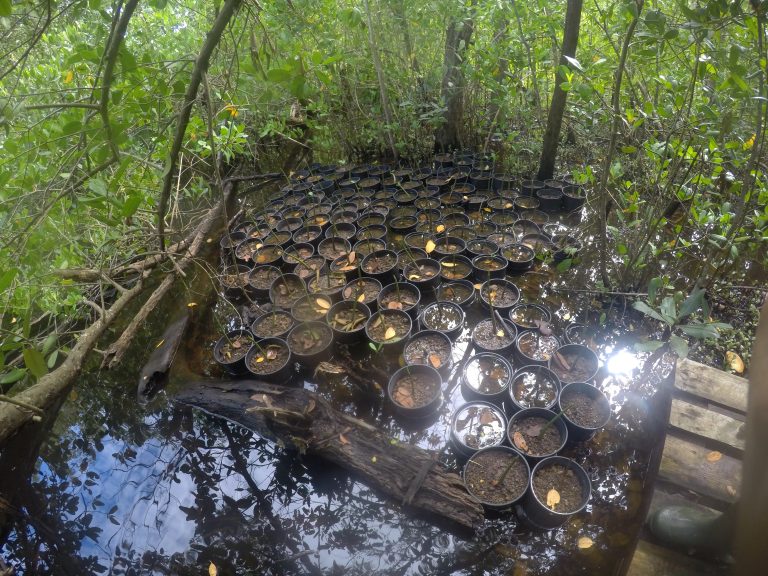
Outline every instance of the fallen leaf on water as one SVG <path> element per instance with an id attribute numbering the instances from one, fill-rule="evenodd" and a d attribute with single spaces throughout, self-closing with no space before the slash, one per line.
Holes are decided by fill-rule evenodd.
<path id="1" fill-rule="evenodd" d="M 712 451 L 707 454 L 706 458 L 709 462 L 713 463 L 719 461 L 722 457 L 722 453 L 718 451 Z"/>
<path id="2" fill-rule="evenodd" d="M 437 233 L 442 233 L 444 230 L 445 232 L 445 226 L 441 224 L 440 224 L 435 229 Z"/>
<path id="3" fill-rule="evenodd" d="M 188 304 L 187 302 L 187 307 L 190 308 L 196 307 L 198 304 L 195 302 L 189 302 Z"/>
<path id="4" fill-rule="evenodd" d="M 594 543 L 592 539 L 588 537 L 584 536 L 583 536 L 578 539 L 578 540 L 577 544 L 579 549 L 587 549 L 592 547 Z"/>
<path id="5" fill-rule="evenodd" d="M 208 569 L 208 572 L 209 576 L 217 576 L 218 572 L 217 568 L 214 563 L 210 562 Z"/>
<path id="6" fill-rule="evenodd" d="M 350 441 L 345 437 L 343 433 L 339 434 L 339 441 L 340 441 L 342 445 L 346 445 L 350 443 Z"/>
<path id="7" fill-rule="evenodd" d="M 78 397 L 78 394 L 76 390 L 72 389 L 68 396 L 70 401 L 76 401 Z"/>
<path id="8" fill-rule="evenodd" d="M 445 268 L 449 268 L 457 266 L 456 265 L 456 264 L 452 262 L 442 262 L 442 266 Z"/>
<path id="9" fill-rule="evenodd" d="M 547 500 L 546 504 L 550 509 L 554 510 L 555 506 L 560 502 L 561 498 L 559 492 L 553 488 L 548 491 L 547 496 Z"/>
<path id="10" fill-rule="evenodd" d="M 363 302 L 365 299 L 365 294 L 363 293 L 356 298 L 357 303 L 358 302 Z"/>
<path id="11" fill-rule="evenodd" d="M 392 327 L 388 327 L 385 332 L 384 337 L 385 340 L 393 339 L 396 335 L 396 330 Z"/>
<path id="12" fill-rule="evenodd" d="M 155 348 L 159 348 L 165 341 L 165 339 L 161 339 L 156 345 Z"/>
<path id="13" fill-rule="evenodd" d="M 441 365 L 441 361 L 438 355 L 434 354 L 430 354 L 429 357 L 430 364 L 435 368 L 439 368 Z"/>
<path id="14" fill-rule="evenodd" d="M 426 250 L 427 254 L 431 253 L 436 247 L 435 241 L 429 240 L 426 243 L 425 248 L 425 252 Z"/>
<path id="15" fill-rule="evenodd" d="M 322 298 L 318 298 L 316 299 L 316 303 L 321 309 L 328 310 L 330 307 L 330 303 L 326 300 Z"/>
<path id="16" fill-rule="evenodd" d="M 513 435 L 513 442 L 517 448 L 526 452 L 530 449 L 528 448 L 527 443 L 522 435 L 519 431 L 515 431 Z"/>
<path id="17" fill-rule="evenodd" d="M 727 351 L 725 356 L 726 362 L 729 368 L 737 374 L 742 374 L 745 369 L 745 365 L 741 357 L 735 352 L 731 351 Z"/>

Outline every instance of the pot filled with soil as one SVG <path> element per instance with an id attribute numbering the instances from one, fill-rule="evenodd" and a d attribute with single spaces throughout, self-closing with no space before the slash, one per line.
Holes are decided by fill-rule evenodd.
<path id="1" fill-rule="evenodd" d="M 357 232 L 357 228 L 354 222 L 341 222 L 333 223 L 325 230 L 324 234 L 326 238 L 342 238 L 351 241 L 355 236 Z"/>
<path id="2" fill-rule="evenodd" d="M 276 338 L 285 339 L 285 338 L 295 323 L 293 316 L 289 312 L 281 310 L 274 310 L 261 315 L 254 320 L 251 326 L 251 331 L 257 339 L 272 338 Z"/>
<path id="3" fill-rule="evenodd" d="M 341 299 L 341 293 L 347 282 L 347 277 L 342 273 L 334 272 L 319 273 L 309 279 L 307 283 L 307 289 L 310 294 L 320 295 L 324 295 L 330 298 L 332 302 L 337 302 Z"/>
<path id="4" fill-rule="evenodd" d="M 333 333 L 330 327 L 324 322 L 308 322 L 295 325 L 290 332 L 287 338 L 287 342 L 294 359 L 306 368 L 313 368 L 321 361 L 329 359 L 331 354 L 331 346 L 333 342 Z"/>
<path id="5" fill-rule="evenodd" d="M 468 280 L 459 280 L 441 284 L 437 289 L 435 293 L 437 301 L 453 302 L 465 309 L 472 305 L 475 300 L 475 289 L 473 283 Z"/>
<path id="6" fill-rule="evenodd" d="M 275 227 L 275 230 L 282 232 L 287 231 L 292 234 L 297 230 L 302 227 L 303 223 L 302 217 L 288 217 L 278 222 Z"/>
<path id="7" fill-rule="evenodd" d="M 530 197 L 535 196 L 536 192 L 544 187 L 545 185 L 543 181 L 535 180 L 526 180 L 521 183 L 521 193 L 526 196 Z"/>
<path id="8" fill-rule="evenodd" d="M 539 209 L 540 209 L 546 212 L 557 212 L 561 210 L 563 203 L 563 193 L 562 189 L 557 189 L 546 187 L 536 191 L 536 196 L 540 203 Z"/>
<path id="9" fill-rule="evenodd" d="M 488 352 L 481 352 L 473 356 L 466 361 L 462 370 L 461 391 L 464 398 L 469 401 L 474 400 L 480 400 L 500 405 L 508 395 L 508 389 L 513 373 L 513 368 L 509 361 L 497 354 Z"/>
<path id="10" fill-rule="evenodd" d="M 367 227 L 359 229 L 356 237 L 359 240 L 366 240 L 385 239 L 387 232 L 386 226 L 377 224 L 375 225 L 371 225 Z"/>
<path id="11" fill-rule="evenodd" d="M 246 240 L 245 242 L 238 246 L 238 251 L 242 245 L 248 245 L 238 254 L 238 261 L 245 259 L 251 262 L 250 266 L 265 265 L 270 265 L 278 267 L 282 266 L 283 247 L 273 244 L 263 244 L 259 241 Z"/>
<path id="12" fill-rule="evenodd" d="M 529 461 L 534 462 L 556 454 L 564 447 L 567 440 L 567 428 L 560 414 L 543 408 L 528 408 L 512 414 L 507 427 L 507 438 L 510 445 L 522 453 Z"/>
<path id="13" fill-rule="evenodd" d="M 459 226 L 465 226 L 470 225 L 470 218 L 462 210 L 458 209 L 453 213 L 450 208 L 445 207 L 442 212 L 443 217 L 442 221 L 446 228 L 451 228 Z"/>
<path id="14" fill-rule="evenodd" d="M 500 249 L 501 253 L 508 261 L 508 271 L 514 273 L 519 273 L 527 271 L 533 267 L 536 254 L 535 251 L 526 245 L 513 243 Z"/>
<path id="15" fill-rule="evenodd" d="M 579 209 L 584 205 L 586 197 L 584 189 L 579 185 L 569 185 L 564 188 L 563 204 L 565 211 L 572 212 Z"/>
<path id="16" fill-rule="evenodd" d="M 398 353 L 402 350 L 407 339 L 411 332 L 412 326 L 412 321 L 410 316 L 404 311 L 391 309 L 385 309 L 380 307 L 379 311 L 373 314 L 366 324 L 365 331 L 369 339 L 376 347 L 388 352 L 394 352 Z"/>
<path id="17" fill-rule="evenodd" d="M 576 344 L 566 344 L 555 351 L 548 364 L 549 368 L 558 375 L 561 381 L 565 384 L 575 382 L 589 382 L 593 380 L 598 370 L 599 362 L 597 355 L 592 350 L 585 346 Z"/>
<path id="18" fill-rule="evenodd" d="M 452 343 L 449 337 L 441 332 L 430 330 L 423 330 L 412 335 L 404 347 L 403 355 L 406 365 L 424 365 L 431 366 L 447 378 L 452 365 Z"/>
<path id="19" fill-rule="evenodd" d="M 394 218 L 390 220 L 389 225 L 393 233 L 403 235 L 409 234 L 414 231 L 418 223 L 416 216 L 406 215 Z"/>
<path id="20" fill-rule="evenodd" d="M 526 365 L 517 370 L 512 377 L 509 392 L 513 407 L 515 411 L 531 408 L 542 408 L 550 410 L 555 407 L 560 389 L 560 382 L 556 375 L 544 366 L 534 365 Z"/>
<path id="21" fill-rule="evenodd" d="M 441 279 L 448 281 L 463 280 L 469 278 L 473 272 L 473 268 L 471 260 L 464 256 L 456 255 L 444 256 L 440 261 L 441 267 Z"/>
<path id="22" fill-rule="evenodd" d="M 456 226 L 447 230 L 447 234 L 454 237 L 460 238 L 466 242 L 468 242 L 478 237 L 478 235 L 474 228 L 470 226 Z"/>
<path id="23" fill-rule="evenodd" d="M 282 255 L 282 260 L 284 264 L 284 269 L 291 270 L 299 263 L 305 261 L 309 258 L 314 255 L 314 245 L 307 243 L 296 243 L 284 249 Z"/>
<path id="24" fill-rule="evenodd" d="M 342 300 L 331 307 L 327 312 L 326 321 L 333 331 L 335 341 L 342 344 L 361 343 L 365 342 L 364 333 L 365 325 L 371 315 L 371 311 L 365 304 L 352 300 Z"/>
<path id="25" fill-rule="evenodd" d="M 328 311 L 333 304 L 327 296 L 317 296 L 313 294 L 306 294 L 297 300 L 291 308 L 291 315 L 294 319 L 296 323 L 315 321 L 320 321 L 324 319 Z"/>
<path id="26" fill-rule="evenodd" d="M 250 291 L 255 298 L 262 299 L 267 298 L 272 284 L 282 273 L 278 267 L 267 265 L 259 265 L 250 270 L 248 281 L 250 287 Z"/>
<path id="27" fill-rule="evenodd" d="M 535 254 L 543 258 L 548 254 L 553 251 L 553 245 L 549 237 L 542 233 L 536 233 L 532 234 L 527 234 L 521 238 L 520 243 L 534 250 Z"/>
<path id="28" fill-rule="evenodd" d="M 230 299 L 236 299 L 245 297 L 250 291 L 249 277 L 252 269 L 242 264 L 226 266 L 219 277 L 219 282 L 221 286 L 224 297 Z"/>
<path id="29" fill-rule="evenodd" d="M 226 231 L 222 236 L 220 240 L 220 253 L 222 261 L 229 264 L 234 264 L 236 261 L 235 250 L 236 246 L 247 238 L 247 235 L 245 231 L 231 232 Z"/>
<path id="30" fill-rule="evenodd" d="M 483 283 L 479 291 L 481 300 L 485 307 L 489 309 L 492 308 L 496 310 L 501 314 L 507 313 L 511 308 L 517 304 L 520 298 L 520 289 L 513 283 L 504 279 L 494 279 Z"/>
<path id="31" fill-rule="evenodd" d="M 300 298 L 307 294 L 307 288 L 305 283 L 298 275 L 289 273 L 290 274 L 282 274 L 274 280 L 270 288 L 269 294 L 270 300 L 274 306 L 288 310 L 290 310 L 295 302 Z"/>
<path id="32" fill-rule="evenodd" d="M 541 305 L 532 303 L 522 303 L 514 306 L 509 312 L 509 318 L 519 331 L 531 330 L 538 329 L 543 322 L 549 324 L 551 321 L 551 314 L 547 308 Z"/>
<path id="33" fill-rule="evenodd" d="M 508 261 L 511 259 L 504 254 L 503 249 L 517 242 L 516 236 L 512 232 L 498 231 L 491 234 L 486 239 L 499 247 L 499 250 Z M 508 266 L 508 270 L 510 270 L 510 266 Z"/>
<path id="34" fill-rule="evenodd" d="M 322 256 L 328 261 L 332 261 L 337 258 L 350 252 L 351 250 L 351 245 L 349 240 L 339 237 L 332 237 L 323 239 L 319 244 L 317 249 L 317 253 Z"/>
<path id="35" fill-rule="evenodd" d="M 406 263 L 403 268 L 403 274 L 406 280 L 417 286 L 422 292 L 426 291 L 433 290 L 439 281 L 441 270 L 441 266 L 439 261 L 429 258 L 418 258 Z"/>
<path id="36" fill-rule="evenodd" d="M 541 230 L 537 224 L 527 219 L 519 219 L 511 226 L 511 232 L 515 235 L 519 242 L 524 236 L 531 234 L 536 234 L 541 232 Z M 510 231 L 510 228 L 506 229 Z"/>
<path id="37" fill-rule="evenodd" d="M 361 263 L 361 269 L 364 274 L 376 279 L 383 284 L 389 283 L 395 279 L 397 267 L 397 255 L 394 251 L 385 249 L 376 251 L 370 254 L 363 259 Z"/>
<path id="38" fill-rule="evenodd" d="M 376 212 L 367 212 L 367 213 L 360 215 L 357 220 L 357 223 L 360 229 L 363 229 L 367 227 L 377 225 L 377 226 L 384 225 L 386 221 L 386 216 L 383 215 Z"/>
<path id="39" fill-rule="evenodd" d="M 255 343 L 245 357 L 245 363 L 249 373 L 253 374 L 257 378 L 266 382 L 284 383 L 289 379 L 293 369 L 293 364 L 291 360 L 291 352 L 286 342 L 278 338 L 266 338 Z"/>
<path id="40" fill-rule="evenodd" d="M 437 301 L 427 306 L 422 312 L 419 318 L 421 326 L 427 330 L 435 330 L 446 334 L 449 338 L 454 339 L 461 333 L 464 325 L 465 315 L 463 309 L 457 304 L 451 302 Z"/>
<path id="41" fill-rule="evenodd" d="M 284 248 L 289 245 L 292 241 L 292 233 L 285 231 L 282 232 L 274 230 L 267 235 L 263 237 L 263 243 L 266 245 L 274 245 L 279 246 Z"/>
<path id="42" fill-rule="evenodd" d="M 492 222 L 486 221 L 475 222 L 474 226 L 477 237 L 483 238 L 487 238 L 491 234 L 497 231 L 497 226 Z"/>
<path id="43" fill-rule="evenodd" d="M 476 451 L 495 446 L 501 445 L 505 439 L 506 425 L 506 417 L 500 408 L 490 403 L 479 401 L 473 401 L 462 405 L 455 411 L 451 418 L 451 443 L 456 452 L 461 456 L 466 457 L 472 456 Z"/>
<path id="44" fill-rule="evenodd" d="M 555 352 L 560 346 L 559 339 L 552 334 L 551 328 L 547 323 L 542 323 L 538 330 L 529 330 L 521 332 L 516 340 L 515 351 L 516 357 L 519 361 L 521 365 L 535 365 L 546 366 L 549 360 Z"/>
<path id="45" fill-rule="evenodd" d="M 609 421 L 611 414 L 610 404 L 606 396 L 597 387 L 581 382 L 575 382 L 567 385 L 563 388 L 558 399 L 558 408 L 562 412 L 568 431 L 570 441 L 577 442 L 589 440 L 593 437 L 597 430 L 605 426 Z"/>
<path id="46" fill-rule="evenodd" d="M 293 270 L 293 273 L 300 277 L 300 278 L 306 282 L 310 278 L 315 277 L 317 273 L 325 268 L 327 264 L 327 260 L 323 257 L 317 254 L 296 265 Z"/>
<path id="47" fill-rule="evenodd" d="M 329 268 L 332 273 L 344 275 L 347 281 L 348 281 L 355 277 L 359 277 L 359 267 L 362 260 L 354 250 L 335 259 L 330 263 Z"/>
<path id="48" fill-rule="evenodd" d="M 410 418 L 420 418 L 434 413 L 439 407 L 442 401 L 442 378 L 438 371 L 430 366 L 422 365 L 406 365 L 395 372 L 389 380 L 387 392 L 389 398 L 398 414 Z"/>
<path id="49" fill-rule="evenodd" d="M 353 206 L 351 209 L 339 208 L 333 211 L 330 218 L 330 229 L 338 225 L 345 225 L 354 224 L 359 216 Z M 342 235 L 331 232 L 330 235 L 342 237 Z M 324 236 L 329 237 L 328 229 Z"/>
<path id="50" fill-rule="evenodd" d="M 438 258 L 454 255 L 459 255 L 463 254 L 466 248 L 466 242 L 460 238 L 449 236 L 444 236 L 436 240 L 433 247 L 434 253 Z"/>
<path id="51" fill-rule="evenodd" d="M 294 242 L 305 242 L 310 243 L 316 246 L 323 237 L 323 232 L 330 222 L 330 215 L 327 213 L 317 213 L 306 219 L 305 226 L 295 231 L 292 237 Z"/>
<path id="52" fill-rule="evenodd" d="M 243 329 L 239 329 L 228 332 L 216 342 L 213 351 L 214 360 L 229 374 L 237 376 L 242 375 L 247 373 L 245 358 L 248 351 L 254 343 L 254 339 L 249 330 Z"/>
<path id="53" fill-rule="evenodd" d="M 487 207 L 490 208 L 492 213 L 509 212 L 514 212 L 514 206 L 513 202 L 514 198 L 503 196 L 496 196 L 489 199 L 487 203 Z"/>
<path id="54" fill-rule="evenodd" d="M 424 250 L 430 240 L 434 242 L 434 238 L 431 234 L 422 232 L 413 232 L 406 235 L 404 239 L 405 245 L 410 248 Z"/>
<path id="55" fill-rule="evenodd" d="M 506 211 L 502 212 L 498 212 L 491 214 L 490 221 L 494 223 L 499 229 L 503 229 L 511 225 L 520 218 L 517 212 L 513 211 Z"/>
<path id="56" fill-rule="evenodd" d="M 517 334 L 517 330 L 513 324 L 501 318 L 498 312 L 494 312 L 494 317 L 486 318 L 478 322 L 472 332 L 472 341 L 475 347 L 479 350 L 505 355 L 512 351 Z"/>
<path id="57" fill-rule="evenodd" d="M 484 282 L 489 280 L 498 278 L 503 279 L 505 276 L 508 263 L 506 259 L 498 255 L 491 255 L 489 256 L 478 256 L 472 259 L 472 263 L 474 271 L 474 279 L 478 282 Z"/>
<path id="58" fill-rule="evenodd" d="M 523 502 L 523 510 L 527 519 L 533 526 L 546 530 L 561 526 L 571 517 L 585 508 L 591 495 L 591 483 L 585 470 L 571 459 L 559 456 L 554 456 L 542 460 L 535 465 L 531 473 L 531 486 Z"/>
<path id="59" fill-rule="evenodd" d="M 520 210 L 520 218 L 523 220 L 527 220 L 532 222 L 536 224 L 540 229 L 549 222 L 549 216 L 547 213 L 540 210 Z"/>
<path id="60" fill-rule="evenodd" d="M 467 242 L 466 247 L 467 254 L 472 258 L 479 256 L 490 256 L 495 254 L 499 251 L 499 246 L 487 239 L 477 238 Z"/>
<path id="61" fill-rule="evenodd" d="M 397 310 L 406 312 L 414 322 L 418 316 L 418 309 L 421 298 L 421 294 L 419 288 L 413 284 L 402 282 L 395 282 L 382 288 L 377 298 L 377 302 L 379 310 Z"/>
<path id="62" fill-rule="evenodd" d="M 468 492 L 486 508 L 493 510 L 505 510 L 511 507 L 523 498 L 529 488 L 530 476 L 530 467 L 526 460 L 517 450 L 504 446 L 498 446 L 481 450 L 472 456 L 465 465 L 463 471 L 464 484 Z"/>
<path id="63" fill-rule="evenodd" d="M 386 241 L 382 239 L 367 239 L 363 240 L 360 240 L 354 244 L 353 249 L 358 255 L 360 259 L 376 251 L 386 249 Z"/>
<path id="64" fill-rule="evenodd" d="M 342 291 L 342 296 L 344 300 L 349 300 L 359 302 L 366 305 L 370 310 L 375 311 L 378 307 L 377 299 L 382 288 L 381 284 L 378 280 L 368 277 L 362 277 L 351 280 Z"/>

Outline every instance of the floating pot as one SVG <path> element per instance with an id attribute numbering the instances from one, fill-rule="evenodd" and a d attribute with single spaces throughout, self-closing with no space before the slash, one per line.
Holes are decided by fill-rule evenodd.
<path id="1" fill-rule="evenodd" d="M 568 431 L 570 441 L 579 442 L 591 439 L 597 431 L 608 423 L 611 415 L 611 408 L 607 397 L 597 387 L 581 382 L 575 382 L 566 385 L 562 390 L 558 399 L 558 409 L 563 415 Z"/>
<path id="2" fill-rule="evenodd" d="M 537 209 L 531 209 L 529 210 L 521 210 L 519 213 L 521 220 L 528 220 L 536 224 L 540 228 L 549 222 L 549 217 L 547 213 Z"/>
<path id="3" fill-rule="evenodd" d="M 557 189 L 546 187 L 536 191 L 536 197 L 539 201 L 539 209 L 548 212 L 557 212 L 562 209 L 563 201 L 563 193 L 562 189 Z"/>
<path id="4" fill-rule="evenodd" d="M 515 222 L 512 226 L 511 230 L 514 235 L 520 240 L 525 236 L 531 234 L 537 234 L 541 232 L 541 230 L 538 225 L 531 221 L 522 219 Z"/>
<path id="5" fill-rule="evenodd" d="M 516 371 L 512 378 L 509 390 L 509 396 L 515 411 L 531 408 L 540 408 L 551 410 L 555 408 L 560 390 L 560 382 L 557 376 L 545 366 L 537 365 L 524 365 Z M 530 334 L 529 331 L 522 334 Z"/>
<path id="6" fill-rule="evenodd" d="M 528 522 L 538 528 L 547 530 L 561 526 L 575 514 L 579 513 L 587 506 L 591 493 L 591 483 L 587 474 L 576 462 L 570 459 L 558 456 L 554 456 L 538 462 L 531 472 L 531 486 L 523 502 L 522 508 Z M 553 489 L 557 494 L 557 504 L 547 505 L 548 501 L 552 501 L 556 499 L 547 497 Z"/>
<path id="7" fill-rule="evenodd" d="M 517 239 L 515 235 L 510 232 L 498 231 L 488 235 L 487 240 L 497 245 L 500 251 L 504 248 L 511 245 L 516 243 Z M 511 259 L 502 252 L 502 254 L 508 261 Z"/>
<path id="8" fill-rule="evenodd" d="M 445 333 L 433 330 L 423 330 L 411 335 L 404 348 L 403 357 L 406 365 L 427 365 L 435 369 L 445 377 L 449 375 L 452 365 L 452 341 Z"/>
<path id="9" fill-rule="evenodd" d="M 228 332 L 216 342 L 213 351 L 214 360 L 228 373 L 235 376 L 245 375 L 247 371 L 245 359 L 248 351 L 253 346 L 254 338 L 250 331 L 246 329 L 236 329 Z"/>
<path id="10" fill-rule="evenodd" d="M 546 366 L 550 358 L 560 346 L 559 338 L 551 334 L 544 335 L 538 330 L 526 330 L 521 333 L 516 340 L 515 351 L 516 356 L 522 366 L 532 364 Z"/>
<path id="11" fill-rule="evenodd" d="M 529 488 L 530 482 L 530 467 L 527 461 L 517 450 L 504 446 L 498 446 L 481 450 L 470 457 L 463 469 L 463 477 L 465 486 L 470 495 L 478 501 L 487 509 L 500 511 L 507 510 L 523 499 Z"/>
<path id="12" fill-rule="evenodd" d="M 564 447 L 567 440 L 567 429 L 565 423 L 560 415 L 550 410 L 542 408 L 528 408 L 519 411 L 512 415 L 507 426 L 507 438 L 510 445 L 519 451 L 531 462 L 535 462 L 556 454 Z"/>
<path id="13" fill-rule="evenodd" d="M 466 245 L 466 250 L 470 258 L 473 258 L 479 256 L 490 256 L 496 254 L 499 249 L 498 245 L 488 239 L 476 238 L 476 239 L 468 241 Z"/>
<path id="14" fill-rule="evenodd" d="M 599 367 L 599 360 L 596 354 L 589 348 L 585 346 L 577 344 L 566 344 L 558 349 L 550 359 L 548 365 L 551 370 L 557 374 L 561 381 L 565 384 L 575 382 L 591 382 L 595 377 Z"/>
<path id="15" fill-rule="evenodd" d="M 506 417 L 500 408 L 490 403 L 479 401 L 473 401 L 462 405 L 454 412 L 451 418 L 451 443 L 455 450 L 463 457 L 470 457 L 479 450 L 501 445 L 504 441 L 506 436 Z"/>
<path id="16" fill-rule="evenodd" d="M 584 205 L 586 197 L 584 189 L 579 185 L 569 185 L 564 188 L 563 204 L 565 211 L 572 212 L 579 209 Z"/>
<path id="17" fill-rule="evenodd" d="M 506 259 L 498 255 L 491 255 L 489 256 L 478 256 L 472 259 L 474 271 L 474 279 L 478 282 L 483 282 L 492 279 L 501 278 L 505 278 L 508 263 Z"/>
<path id="18" fill-rule="evenodd" d="M 447 234 L 450 236 L 456 237 L 461 239 L 468 243 L 474 239 L 478 236 L 476 230 L 471 226 L 465 226 L 455 226 L 451 228 L 447 229 Z"/>
<path id="19" fill-rule="evenodd" d="M 388 398 L 399 415 L 409 418 L 421 418 L 433 413 L 438 409 L 442 401 L 442 378 L 438 371 L 430 366 L 422 365 L 406 365 L 395 372 L 389 380 L 387 391 Z"/>
<path id="20" fill-rule="evenodd" d="M 480 352 L 467 360 L 464 365 L 462 371 L 461 389 L 462 395 L 466 400 L 480 400 L 499 405 L 506 399 L 514 370 L 510 362 L 498 354 L 489 352 Z"/>
<path id="21" fill-rule="evenodd" d="M 506 258 L 508 262 L 508 271 L 515 273 L 525 272 L 534 266 L 535 252 L 532 248 L 522 244 L 511 244 L 500 249 L 502 256 Z"/>
<path id="22" fill-rule="evenodd" d="M 425 329 L 430 330 L 434 330 L 445 333 L 449 338 L 454 339 L 461 333 L 464 325 L 465 315 L 463 309 L 457 304 L 450 302 L 439 301 L 431 304 L 424 308 L 419 318 L 421 326 Z"/>
<path id="23" fill-rule="evenodd" d="M 284 340 L 277 338 L 265 338 L 255 343 L 248 352 L 245 358 L 245 362 L 248 372 L 257 378 L 266 382 L 284 383 L 290 378 L 293 368 L 291 350 Z"/>

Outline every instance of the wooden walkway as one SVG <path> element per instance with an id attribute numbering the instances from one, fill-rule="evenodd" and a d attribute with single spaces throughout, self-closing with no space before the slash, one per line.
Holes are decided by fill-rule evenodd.
<path id="1" fill-rule="evenodd" d="M 744 447 L 744 429 L 748 384 L 747 380 L 689 360 L 682 360 L 677 363 L 667 434 L 648 515 L 660 507 L 672 504 L 693 504 L 721 511 L 738 498 L 741 482 L 741 463 Z M 642 533 L 627 573 L 630 576 L 703 576 L 728 574 L 728 567 L 714 562 L 708 562 L 689 556 L 683 551 L 670 549 L 655 540 L 646 527 Z"/>

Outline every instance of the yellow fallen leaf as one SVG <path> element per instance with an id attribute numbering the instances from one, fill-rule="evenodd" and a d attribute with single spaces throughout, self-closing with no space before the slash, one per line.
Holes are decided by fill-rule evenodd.
<path id="1" fill-rule="evenodd" d="M 425 250 L 427 254 L 431 253 L 435 249 L 436 245 L 434 241 L 430 240 L 428 240 L 425 246 Z"/>
<path id="2" fill-rule="evenodd" d="M 592 547 L 594 543 L 592 539 L 588 537 L 584 536 L 583 536 L 578 539 L 578 540 L 577 544 L 579 549 L 587 549 Z"/>
<path id="3" fill-rule="evenodd" d="M 209 576 L 217 576 L 218 572 L 217 568 L 214 563 L 211 562 L 209 565 L 208 572 Z"/>
<path id="4" fill-rule="evenodd" d="M 480 283 L 478 283 L 473 285 L 476 290 L 480 290 L 482 288 L 482 284 Z"/>
<path id="5" fill-rule="evenodd" d="M 492 211 L 491 208 L 486 207 L 482 209 L 486 212 L 490 212 L 489 213 Z"/>
<path id="6" fill-rule="evenodd" d="M 496 334 L 497 337 L 501 338 L 505 336 L 505 334 L 504 330 L 501 330 L 501 329 L 497 331 Z"/>
<path id="7" fill-rule="evenodd" d="M 192 308 L 197 306 L 198 304 L 195 302 L 189 302 L 187 305 L 188 308 Z"/>
<path id="8" fill-rule="evenodd" d="M 553 488 L 548 491 L 547 496 L 547 503 L 546 501 L 547 506 L 554 510 L 555 506 L 560 502 L 561 498 L 559 492 Z"/>
<path id="9" fill-rule="evenodd" d="M 74 389 L 72 389 L 68 396 L 70 401 L 76 401 L 78 398 L 78 394 L 76 390 Z"/>
<path id="10" fill-rule="evenodd" d="M 256 363 L 260 363 L 264 362 L 265 358 L 262 356 L 258 356 L 256 359 Z"/>
<path id="11" fill-rule="evenodd" d="M 737 374 L 742 374 L 745 369 L 745 365 L 741 357 L 735 352 L 731 351 L 727 351 L 725 357 L 726 362 L 729 368 Z"/>
<path id="12" fill-rule="evenodd" d="M 371 459 L 372 464 L 377 462 L 377 458 L 378 457 L 374 456 Z"/>
<path id="13" fill-rule="evenodd" d="M 446 230 L 445 225 L 439 224 L 435 229 L 437 233 L 441 233 Z"/>
<path id="14" fill-rule="evenodd" d="M 232 118 L 236 118 L 238 116 L 239 112 L 237 107 L 233 104 L 228 104 L 223 108 L 229 113 Z"/>
<path id="15" fill-rule="evenodd" d="M 326 300 L 322 298 L 318 298 L 316 299 L 316 303 L 321 309 L 328 310 L 330 307 L 330 303 Z"/>
<path id="16" fill-rule="evenodd" d="M 69 70 L 65 73 L 64 82 L 66 84 L 73 82 L 74 74 L 72 70 Z"/>
<path id="17" fill-rule="evenodd" d="M 430 354 L 429 357 L 430 364 L 436 369 L 440 367 L 441 365 L 441 361 L 439 357 L 435 354 Z"/>
<path id="18" fill-rule="evenodd" d="M 524 452 L 528 452 L 528 447 L 527 443 L 522 435 L 519 431 L 515 431 L 513 435 L 513 442 L 516 447 Z"/>
<path id="19" fill-rule="evenodd" d="M 165 339 L 161 339 L 156 345 L 155 347 L 156 349 L 163 345 L 163 344 L 165 341 Z"/>
<path id="20" fill-rule="evenodd" d="M 384 337 L 385 340 L 393 339 L 396 335 L 396 330 L 392 327 L 388 327 L 385 332 Z"/>
<path id="21" fill-rule="evenodd" d="M 362 303 L 365 299 L 365 294 L 363 293 L 361 293 L 356 299 L 357 302 L 361 302 Z"/>
<path id="22" fill-rule="evenodd" d="M 713 463 L 719 461 L 722 457 L 722 453 L 718 451 L 712 451 L 707 454 L 706 458 L 709 462 Z"/>

